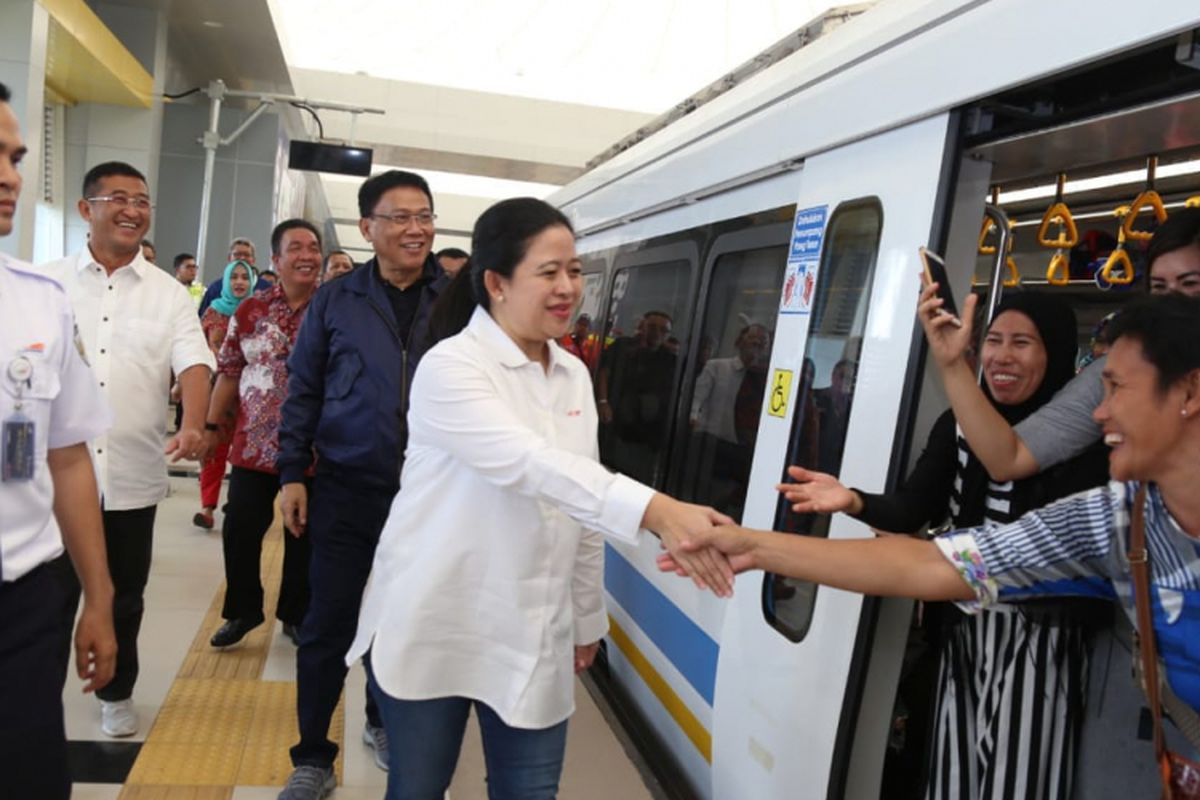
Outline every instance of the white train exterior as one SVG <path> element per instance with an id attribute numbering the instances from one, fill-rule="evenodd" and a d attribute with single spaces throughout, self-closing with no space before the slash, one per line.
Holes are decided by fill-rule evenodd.
<path id="1" fill-rule="evenodd" d="M 747 525 L 770 528 L 779 518 L 775 485 L 796 445 L 798 393 L 806 355 L 813 359 L 821 385 L 838 359 L 853 351 L 858 370 L 840 469 L 844 483 L 876 492 L 894 484 L 943 402 L 926 374 L 914 314 L 921 244 L 944 251 L 960 297 L 968 286 L 987 191 L 1000 172 L 1011 178 L 1056 173 L 1055 141 L 1090 146 L 1111 118 L 1150 122 L 1164 104 L 1181 103 L 1192 112 L 1162 149 L 1200 146 L 1200 88 L 1079 117 L 1028 126 L 1018 135 L 971 146 L 963 132 L 983 101 L 1174 43 L 1200 25 L 1200 6 L 1176 0 L 1152 0 L 1133 7 L 1106 0 L 888 0 L 590 172 L 552 197 L 577 227 L 590 278 L 586 303 L 597 324 L 625 301 L 614 326 L 632 327 L 630 281 L 649 287 L 656 303 L 672 297 L 676 337 L 681 340 L 664 454 L 647 477 L 669 491 L 678 489 L 688 468 L 688 414 L 703 340 L 726 353 L 737 322 L 758 321 L 772 329 L 773 343 L 742 518 Z M 655 545 L 647 540 L 637 548 L 609 545 L 607 568 L 612 633 L 607 648 L 609 669 L 699 797 L 726 798 L 877 798 L 911 604 L 794 586 L 782 594 L 801 618 L 789 636 L 767 620 L 773 590 L 757 572 L 740 577 L 733 601 L 720 601 L 654 569 Z M 1158 144 L 1151 130 L 1148 144 L 1106 143 L 1086 166 L 1070 155 L 1059 158 L 1077 169 L 1139 158 Z M 720 275 L 722 258 L 735 253 L 759 272 L 735 298 Z M 833 538 L 868 537 L 868 528 L 839 514 L 827 524 Z M 731 302 L 741 316 L 705 328 Z M 764 275 L 773 276 L 775 294 L 760 291 Z M 823 272 L 841 269 L 855 274 L 845 280 Z M 815 294 L 794 293 L 808 279 Z"/>

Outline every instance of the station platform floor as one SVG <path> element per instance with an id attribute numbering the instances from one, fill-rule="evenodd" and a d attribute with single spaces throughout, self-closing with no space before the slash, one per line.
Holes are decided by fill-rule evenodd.
<path id="1" fill-rule="evenodd" d="M 198 509 L 198 483 L 194 477 L 171 477 L 172 494 L 158 507 L 153 562 L 139 647 L 141 670 L 134 698 L 141 725 L 135 737 L 111 740 L 100 731 L 98 703 L 92 695 L 83 695 L 72 671 L 63 697 L 75 800 L 274 800 L 291 770 L 287 749 L 298 739 L 295 718 L 295 650 L 272 617 L 282 556 L 281 528 L 277 519 L 264 545 L 263 572 L 269 622 L 252 631 L 239 647 L 222 652 L 209 647 L 208 639 L 219 625 L 223 585 L 220 514 L 213 532 L 193 527 L 191 517 Z M 560 797 L 580 800 L 617 797 L 638 800 L 659 795 L 618 731 L 614 731 L 582 681 L 576 681 L 576 712 L 570 723 Z M 336 767 L 339 781 L 333 800 L 377 800 L 383 797 L 387 775 L 375 766 L 369 749 L 362 744 L 364 676 L 361 666 L 352 669 L 330 736 L 342 746 Z M 476 725 L 472 719 L 449 796 L 455 800 L 485 800 L 483 755 Z"/>

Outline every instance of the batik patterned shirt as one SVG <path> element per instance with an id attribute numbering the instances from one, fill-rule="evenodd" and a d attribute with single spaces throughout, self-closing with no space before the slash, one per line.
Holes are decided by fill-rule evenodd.
<path id="1" fill-rule="evenodd" d="M 1116 599 L 1136 626 L 1136 613 L 1131 570 L 1128 557 L 1132 507 L 1138 483 L 1113 481 L 1106 486 L 1076 494 L 1002 525 L 992 523 L 976 528 L 953 531 L 934 540 L 938 547 L 976 594 L 976 602 L 958 604 L 969 612 L 997 602 L 1035 597 L 1075 595 Z M 1174 694 L 1194 708 L 1200 710 L 1200 540 L 1188 535 L 1170 514 L 1156 485 L 1149 485 L 1145 510 L 1146 546 L 1149 554 L 1152 616 L 1159 654 Z"/>
<path id="2" fill-rule="evenodd" d="M 278 433 L 281 407 L 286 397 L 288 380 L 287 359 L 295 342 L 308 302 L 293 310 L 289 307 L 282 285 L 243 300 L 231 319 L 218 359 L 218 373 L 238 381 L 239 404 L 236 424 L 228 460 L 235 466 L 271 473 L 277 473 L 275 464 L 278 453 Z"/>

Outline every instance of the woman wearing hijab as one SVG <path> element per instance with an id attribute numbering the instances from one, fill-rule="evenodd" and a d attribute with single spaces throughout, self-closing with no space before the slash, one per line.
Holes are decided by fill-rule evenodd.
<path id="1" fill-rule="evenodd" d="M 228 329 L 230 320 L 240 303 L 251 294 L 257 276 L 253 268 L 247 261 L 235 260 L 226 266 L 222 281 L 221 294 L 206 309 L 201 319 L 201 326 L 210 348 L 215 355 L 219 353 Z M 203 462 L 200 476 L 201 498 L 202 509 L 194 515 L 193 522 L 196 526 L 208 530 L 213 528 L 214 522 L 213 514 L 219 502 L 221 484 L 224 477 L 229 446 L 229 438 L 227 434 L 211 455 Z"/>
<path id="2" fill-rule="evenodd" d="M 996 606 L 978 615 L 967 616 L 947 609 L 948 623 L 941 632 L 940 663 L 925 795 L 930 799 L 979 800 L 1018 797 L 1036 799 L 1069 798 L 1086 689 L 1089 612 L 1095 608 L 1086 601 L 1047 601 Z M 1012 522 L 1025 512 L 1072 493 L 1102 484 L 1108 476 L 1103 451 L 1096 447 L 1056 469 L 1016 482 L 993 482 L 962 437 L 951 410 L 936 421 L 924 451 L 906 481 L 893 493 L 880 496 L 844 487 L 831 476 L 792 467 L 788 472 L 799 483 L 783 487 L 796 512 L 845 512 L 877 529 L 910 533 L 948 520 L 955 528 Z M 1023 292 L 1004 299 L 988 329 L 981 348 L 985 394 L 1008 423 L 1015 424 L 1041 406 L 1073 377 L 1077 347 L 1075 316 L 1068 305 L 1051 296 Z"/>

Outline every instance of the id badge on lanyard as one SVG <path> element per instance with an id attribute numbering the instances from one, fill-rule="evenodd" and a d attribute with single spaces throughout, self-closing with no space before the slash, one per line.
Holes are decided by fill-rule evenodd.
<path id="1" fill-rule="evenodd" d="M 19 482 L 32 480 L 35 472 L 35 443 L 36 427 L 34 422 L 23 413 L 25 391 L 32 386 L 33 365 L 29 359 L 19 356 L 10 363 L 7 370 L 7 377 L 16 387 L 16 399 L 13 413 L 0 423 L 0 482 Z"/>

